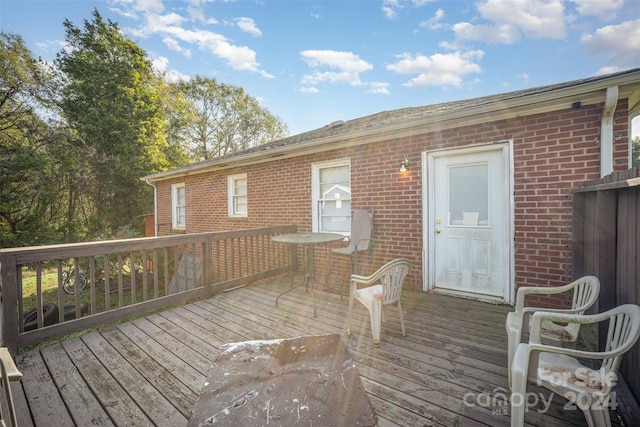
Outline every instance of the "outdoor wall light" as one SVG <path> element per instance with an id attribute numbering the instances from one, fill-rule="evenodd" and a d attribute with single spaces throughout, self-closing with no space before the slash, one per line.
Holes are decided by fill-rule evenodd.
<path id="1" fill-rule="evenodd" d="M 407 171 L 407 167 L 409 163 L 408 159 L 404 158 L 406 159 L 401 160 L 400 163 L 400 167 L 399 172 L 405 172 Z"/>

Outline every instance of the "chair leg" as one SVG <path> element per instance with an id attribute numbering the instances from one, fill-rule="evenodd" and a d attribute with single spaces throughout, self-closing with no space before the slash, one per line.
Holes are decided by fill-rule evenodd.
<path id="1" fill-rule="evenodd" d="M 348 322 L 347 335 L 351 334 L 352 312 L 354 299 L 355 297 L 356 287 L 355 283 L 350 283 L 350 288 L 349 286 L 350 291 L 349 300 Z"/>
<path id="2" fill-rule="evenodd" d="M 374 346 L 379 346 L 380 342 L 381 327 L 382 313 L 382 301 L 377 301 L 373 304 L 372 304 L 369 310 L 370 314 L 371 323 Z"/>
<path id="3" fill-rule="evenodd" d="M 517 364 L 513 364 L 512 368 L 513 370 L 511 379 L 512 379 L 511 410 L 511 427 L 522 427 L 524 424 L 524 418 L 527 400 L 526 396 L 528 364 L 529 364 L 527 351 L 523 348 L 524 351 L 518 352 L 520 359 Z M 523 344 L 523 346 L 528 346 L 528 344 Z"/>
<path id="4" fill-rule="evenodd" d="M 402 335 L 406 337 L 404 322 L 403 318 L 403 314 L 400 300 L 398 300 L 398 304 L 397 306 L 399 311 L 400 323 L 401 321 Z"/>
<path id="5" fill-rule="evenodd" d="M 512 367 L 513 359 L 515 352 L 520 340 L 520 335 L 514 330 L 509 330 L 507 335 L 508 335 L 508 362 L 507 366 L 508 370 L 508 384 L 510 389 L 512 389 Z"/>
<path id="6" fill-rule="evenodd" d="M 609 401 L 610 396 L 604 397 L 594 397 L 592 394 L 589 400 L 590 406 L 582 408 L 584 414 L 589 427 L 611 427 L 611 422 L 609 412 Z"/>

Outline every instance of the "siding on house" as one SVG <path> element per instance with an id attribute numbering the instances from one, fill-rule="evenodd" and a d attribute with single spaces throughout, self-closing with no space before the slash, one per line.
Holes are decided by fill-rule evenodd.
<path id="1" fill-rule="evenodd" d="M 433 124 L 397 132 L 381 132 L 367 140 L 362 130 L 346 132 L 339 147 L 311 152 L 296 149 L 292 144 L 288 156 L 271 158 L 265 156 L 261 161 L 233 167 L 233 156 L 216 170 L 176 170 L 176 176 L 164 174 L 152 177 L 157 193 L 157 218 L 159 235 L 171 232 L 171 184 L 184 182 L 186 190 L 186 233 L 216 231 L 295 224 L 300 231 L 311 231 L 311 165 L 316 162 L 346 158 L 351 159 L 352 209 L 372 207 L 375 213 L 374 234 L 377 243 L 372 263 L 377 266 L 392 258 L 403 257 L 410 259 L 414 265 L 405 285 L 422 290 L 423 216 L 423 172 L 421 161 L 423 152 L 511 141 L 513 150 L 514 208 L 514 282 L 516 286 L 558 286 L 572 281 L 572 188 L 600 176 L 600 133 L 603 102 L 583 103 L 579 109 L 567 101 L 564 108 L 543 112 L 538 108 L 535 113 L 495 120 L 489 110 L 483 122 L 459 120 L 459 126 Z M 628 108 L 627 97 L 620 97 L 614 117 L 614 170 L 629 168 Z M 248 218 L 228 218 L 227 176 L 246 172 L 248 185 Z M 409 173 L 398 173 L 400 159 L 409 159 Z M 552 298 L 541 302 L 561 306 L 568 301 Z M 294 136 L 295 143 L 305 138 Z M 277 141 L 269 147 L 279 147 Z M 306 138 L 315 136 L 313 130 Z M 374 116 L 360 120 L 373 120 Z"/>

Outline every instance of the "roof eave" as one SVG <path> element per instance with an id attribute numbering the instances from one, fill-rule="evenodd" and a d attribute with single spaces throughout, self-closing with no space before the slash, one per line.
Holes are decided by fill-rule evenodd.
<path id="1" fill-rule="evenodd" d="M 606 88 L 614 86 L 620 87 L 620 98 L 626 98 L 640 87 L 639 71 L 634 72 L 541 93 L 492 102 L 458 110 L 405 120 L 366 130 L 311 139 L 305 142 L 243 154 L 232 157 L 195 164 L 150 175 L 140 178 L 146 182 L 155 182 L 197 174 L 300 156 L 332 149 L 338 149 L 366 143 L 373 143 L 390 139 L 425 133 L 434 130 L 432 125 L 437 124 L 437 129 L 441 130 L 528 115 L 568 108 L 575 102 L 587 105 L 604 102 Z"/>

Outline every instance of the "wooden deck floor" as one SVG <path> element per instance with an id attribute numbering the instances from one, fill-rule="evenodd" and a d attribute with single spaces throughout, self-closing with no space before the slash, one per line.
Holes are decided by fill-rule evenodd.
<path id="1" fill-rule="evenodd" d="M 18 355 L 17 362 L 25 377 L 13 389 L 21 426 L 115 425 L 120 426 L 178 426 L 186 424 L 220 346 L 226 343 L 258 339 L 270 339 L 344 332 L 346 328 L 347 302 L 334 293 L 317 291 L 318 317 L 314 319 L 309 296 L 301 287 L 281 298 L 278 309 L 274 304 L 277 294 L 290 285 L 287 277 L 241 288 L 200 301 L 90 333 Z M 403 300 L 407 336 L 402 338 L 398 316 L 394 312 L 382 329 L 382 342 L 379 348 L 373 347 L 367 311 L 358 303 L 352 335 L 343 337 L 377 415 L 379 426 L 509 426 L 508 408 L 499 396 L 507 390 L 505 317 L 509 307 L 431 294 L 405 292 Z M 545 414 L 530 410 L 525 418 L 528 425 L 587 425 L 580 410 L 564 410 L 565 400 L 557 398 Z M 542 390 L 530 386 L 529 391 L 536 394 Z"/>

